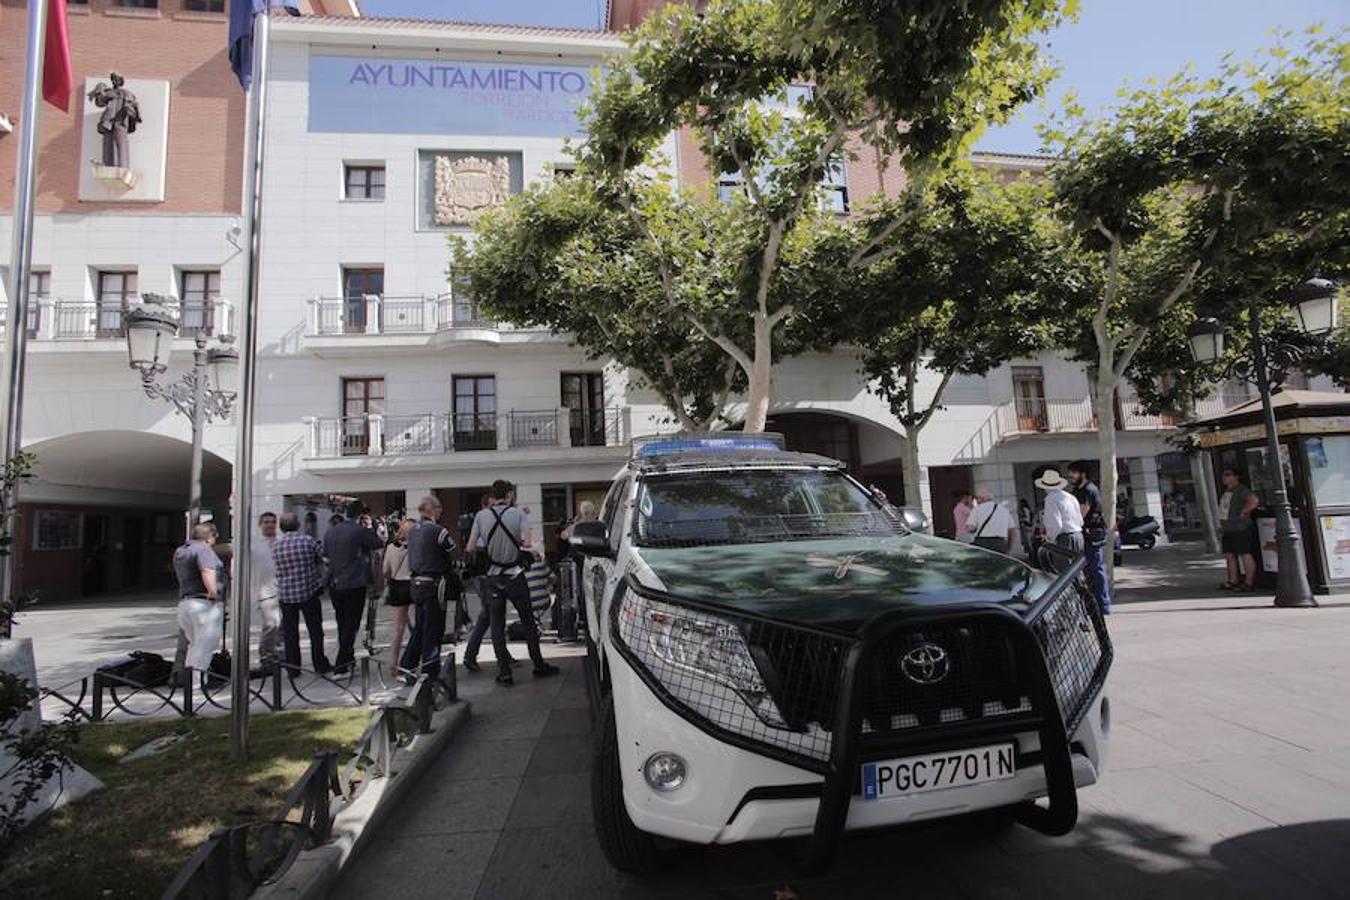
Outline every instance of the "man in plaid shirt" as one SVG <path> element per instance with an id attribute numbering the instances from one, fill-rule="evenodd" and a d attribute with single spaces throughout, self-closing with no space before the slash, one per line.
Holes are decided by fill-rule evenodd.
<path id="1" fill-rule="evenodd" d="M 299 619 L 303 615 L 310 638 L 312 663 L 315 671 L 322 674 L 330 670 L 331 666 L 325 654 L 321 604 L 319 598 L 324 582 L 324 558 L 319 544 L 309 535 L 301 532 L 299 518 L 294 512 L 287 512 L 279 518 L 280 533 L 272 547 L 278 596 L 282 617 L 282 627 L 286 668 L 293 673 L 300 671 Z"/>

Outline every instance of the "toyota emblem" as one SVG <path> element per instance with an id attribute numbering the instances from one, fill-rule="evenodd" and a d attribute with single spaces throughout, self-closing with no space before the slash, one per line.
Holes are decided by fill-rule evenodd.
<path id="1" fill-rule="evenodd" d="M 921 644 L 903 655 L 900 660 L 902 673 L 912 682 L 922 685 L 930 685 L 939 683 L 947 677 L 950 667 L 949 656 L 943 648 L 936 644 L 930 642 Z"/>

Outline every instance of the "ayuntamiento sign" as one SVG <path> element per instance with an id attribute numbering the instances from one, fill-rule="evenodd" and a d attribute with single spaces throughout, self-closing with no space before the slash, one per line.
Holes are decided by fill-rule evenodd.
<path id="1" fill-rule="evenodd" d="M 333 132 L 571 137 L 581 134 L 576 110 L 590 93 L 591 72 L 584 67 L 406 58 L 311 55 L 309 69 L 308 131 Z"/>

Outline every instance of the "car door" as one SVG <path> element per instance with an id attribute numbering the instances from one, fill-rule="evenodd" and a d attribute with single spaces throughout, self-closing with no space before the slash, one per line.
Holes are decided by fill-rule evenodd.
<path id="1" fill-rule="evenodd" d="M 622 511 L 627 508 L 627 497 L 631 482 L 631 478 L 623 477 L 615 482 L 605 499 L 600 518 L 604 523 L 610 538 L 611 557 L 589 557 L 586 575 L 586 596 L 588 604 L 588 622 L 594 636 L 607 634 L 605 621 L 602 617 L 608 601 L 618 583 L 616 575 L 617 552 L 622 543 L 624 520 Z"/>

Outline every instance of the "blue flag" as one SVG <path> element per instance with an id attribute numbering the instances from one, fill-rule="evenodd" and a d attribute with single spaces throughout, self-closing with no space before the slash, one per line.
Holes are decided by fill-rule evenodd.
<path id="1" fill-rule="evenodd" d="M 269 7 L 284 7 L 291 15 L 299 15 L 298 0 L 229 0 L 228 54 L 231 66 L 242 87 L 247 91 L 251 80 L 253 29 L 255 15 L 265 14 Z"/>

